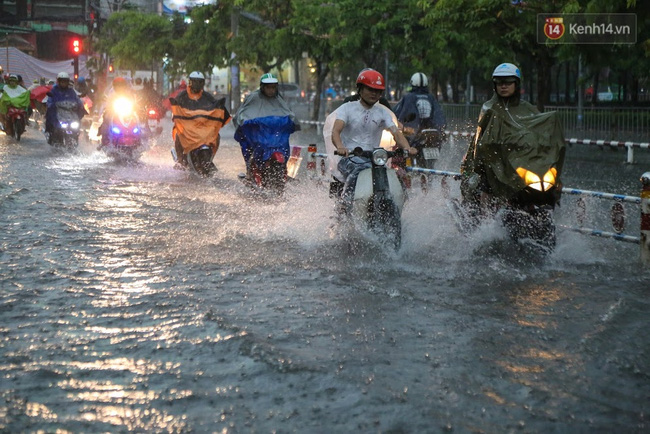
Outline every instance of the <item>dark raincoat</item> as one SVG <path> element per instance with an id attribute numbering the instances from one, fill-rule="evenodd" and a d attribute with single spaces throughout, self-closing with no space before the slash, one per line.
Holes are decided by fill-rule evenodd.
<path id="1" fill-rule="evenodd" d="M 477 130 L 461 166 L 461 171 L 466 179 L 474 174 L 479 175 L 478 189 L 508 200 L 525 186 L 523 181 L 516 171 L 519 166 L 542 176 L 552 166 L 558 170 L 558 178 L 564 164 L 565 150 L 563 130 L 556 112 L 541 113 L 528 102 L 515 99 L 504 100 L 496 95 L 482 106 Z"/>

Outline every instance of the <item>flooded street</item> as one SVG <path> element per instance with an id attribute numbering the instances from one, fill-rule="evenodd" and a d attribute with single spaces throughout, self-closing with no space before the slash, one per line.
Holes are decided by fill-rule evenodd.
<path id="1" fill-rule="evenodd" d="M 440 189 L 412 192 L 403 214 L 403 247 L 391 253 L 361 234 L 351 239 L 332 229 L 334 206 L 326 187 L 306 178 L 289 185 L 283 202 L 259 201 L 236 177 L 245 167 L 231 124 L 222 131 L 222 144 L 215 161 L 219 171 L 215 180 L 202 180 L 172 168 L 168 125 L 137 165 L 116 164 L 85 141 L 78 154 L 55 153 L 32 126 L 19 144 L 0 133 L 0 432 L 74 432 L 365 433 L 648 432 L 650 428 L 650 341 L 646 335 L 650 321 L 650 270 L 640 265 L 638 245 L 560 231 L 556 251 L 543 259 L 511 243 L 499 225 L 487 225 L 468 238 L 459 234 Z M 650 170 L 650 152 L 637 151 L 639 163 L 626 166 L 624 152 L 572 146 L 567 153 L 564 186 L 639 196 L 641 174 Z M 442 168 L 456 171 L 467 144 L 461 140 L 450 143 Z M 574 198 L 565 198 L 557 214 L 558 223 L 574 225 Z M 323 139 L 308 129 L 292 136 L 292 144 L 303 145 Z M 639 207 L 629 207 L 628 233 L 638 236 Z M 608 210 L 590 212 L 595 222 L 609 224 Z"/>

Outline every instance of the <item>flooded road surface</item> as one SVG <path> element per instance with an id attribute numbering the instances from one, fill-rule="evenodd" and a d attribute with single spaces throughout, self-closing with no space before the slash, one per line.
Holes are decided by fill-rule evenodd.
<path id="1" fill-rule="evenodd" d="M 650 272 L 640 266 L 638 245 L 560 232 L 556 252 L 544 259 L 510 243 L 499 225 L 487 225 L 469 238 L 461 236 L 452 221 L 446 201 L 436 188 L 428 194 L 413 191 L 403 214 L 404 242 L 399 253 L 387 252 L 362 234 L 345 237 L 332 228 L 334 206 L 324 186 L 306 180 L 289 185 L 285 200 L 275 203 L 254 198 L 236 178 L 244 165 L 231 128 L 226 128 L 216 162 L 219 172 L 215 180 L 201 180 L 172 169 L 167 129 L 136 166 L 116 164 L 85 142 L 78 154 L 54 153 L 32 127 L 20 143 L 0 136 L 0 432 L 134 432 L 305 433 L 366 432 L 371 433 L 646 432 L 650 431 L 650 343 L 648 337 Z M 626 167 L 623 154 L 572 148 L 567 156 L 566 186 L 638 195 L 638 177 L 650 167 L 646 162 Z M 466 143 L 450 143 L 445 168 L 456 171 Z M 571 224 L 574 210 L 569 199 L 558 212 L 558 221 Z M 314 139 L 307 130 L 292 137 L 293 144 L 306 144 Z M 630 211 L 630 232 L 638 236 L 638 209 Z M 607 223 L 606 210 L 592 215 Z"/>

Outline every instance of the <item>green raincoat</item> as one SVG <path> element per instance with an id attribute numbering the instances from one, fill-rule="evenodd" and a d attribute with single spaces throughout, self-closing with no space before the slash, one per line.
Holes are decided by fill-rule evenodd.
<path id="1" fill-rule="evenodd" d="M 11 106 L 27 110 L 30 104 L 30 92 L 21 86 L 17 86 L 13 87 L 9 85 L 5 85 L 1 94 L 0 95 L 0 113 L 6 115 L 9 107 Z"/>
<path id="2" fill-rule="evenodd" d="M 495 95 L 492 99 L 485 103 L 481 111 L 478 128 L 460 168 L 466 180 L 477 174 L 480 181 L 475 187 L 507 200 L 511 198 L 526 185 L 515 170 L 520 167 L 533 172 L 541 177 L 552 167 L 556 167 L 559 181 L 565 157 L 565 147 L 563 130 L 556 112 L 541 113 L 528 102 L 510 99 L 507 103 Z"/>

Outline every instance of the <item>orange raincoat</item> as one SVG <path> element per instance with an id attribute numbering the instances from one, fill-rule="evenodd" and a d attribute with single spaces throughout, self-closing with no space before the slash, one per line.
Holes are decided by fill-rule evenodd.
<path id="1" fill-rule="evenodd" d="M 213 148 L 213 154 L 217 152 L 219 133 L 220 129 L 230 121 L 231 117 L 224 105 L 224 99 L 217 100 L 210 94 L 203 91 L 194 94 L 189 87 L 176 97 L 169 99 L 171 103 L 172 119 L 174 123 L 172 134 L 175 143 L 179 142 L 183 149 L 183 153 L 187 154 L 193 150 L 205 144 Z"/>

